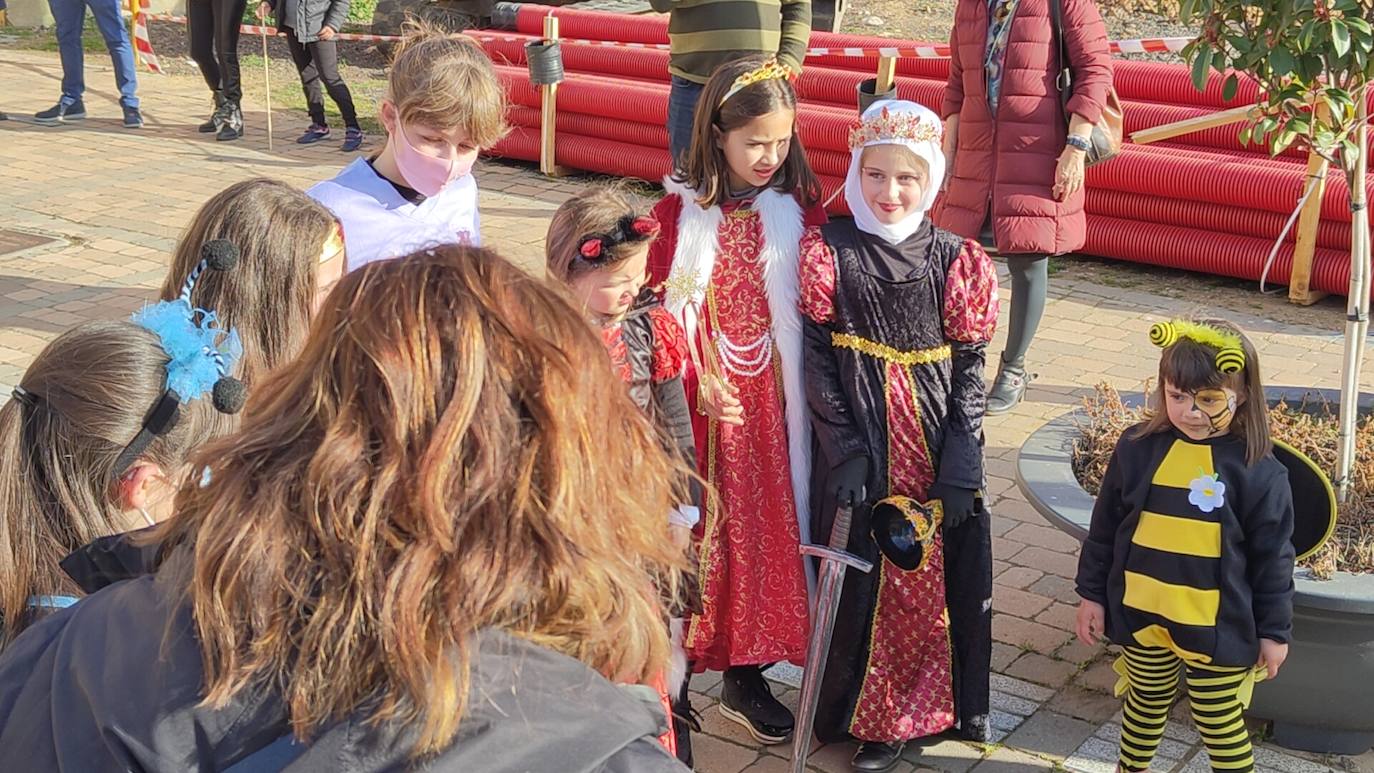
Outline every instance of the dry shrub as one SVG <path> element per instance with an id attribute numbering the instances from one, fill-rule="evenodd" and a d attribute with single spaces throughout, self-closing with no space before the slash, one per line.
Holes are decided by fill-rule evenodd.
<path id="1" fill-rule="evenodd" d="M 1331 538 L 1319 552 L 1301 563 L 1319 577 L 1330 578 L 1335 571 L 1374 572 L 1374 416 L 1364 416 L 1358 423 L 1356 437 L 1356 457 L 1349 500 L 1340 509 L 1336 528 Z M 1122 432 L 1146 418 L 1145 407 L 1127 407 L 1114 387 L 1099 383 L 1094 393 L 1083 401 L 1084 418 L 1079 421 L 1081 436 L 1074 444 L 1072 463 L 1076 478 L 1090 494 L 1096 495 L 1109 460 Z M 1283 402 L 1270 409 L 1270 425 L 1274 437 L 1287 443 L 1305 454 L 1330 476 L 1334 475 L 1337 460 L 1338 418 L 1333 406 L 1323 400 L 1317 403 L 1305 403 L 1295 406 Z"/>
<path id="2" fill-rule="evenodd" d="M 1173 19 L 1178 19 L 1180 12 L 1180 5 L 1179 0 L 1098 0 L 1099 10 L 1104 14 L 1128 15 L 1135 16 L 1145 14 L 1151 14 L 1163 16 Z"/>

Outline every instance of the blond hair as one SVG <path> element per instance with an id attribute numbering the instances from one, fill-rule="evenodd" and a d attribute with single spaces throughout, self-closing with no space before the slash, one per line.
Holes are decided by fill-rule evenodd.
<path id="1" fill-rule="evenodd" d="M 420 124 L 443 131 L 461 127 L 475 147 L 491 148 L 509 131 L 505 121 L 506 100 L 504 89 L 497 77 L 491 60 L 478 43 L 466 35 L 449 33 L 427 22 L 410 17 L 405 23 L 401 42 L 396 47 L 390 69 L 386 97 L 395 105 L 401 122 Z"/>
<path id="2" fill-rule="evenodd" d="M 587 189 L 564 202 L 553 215 L 547 232 L 545 245 L 547 273 L 550 277 L 566 282 L 589 271 L 594 267 L 578 258 L 582 240 L 589 236 L 611 232 L 625 216 L 638 217 L 646 215 L 646 208 L 633 198 L 624 185 L 599 185 Z M 622 264 L 638 251 L 648 246 L 650 240 L 623 242 L 609 247 L 607 257 L 596 264 L 595 269 L 613 269 Z"/>
<path id="3" fill-rule="evenodd" d="M 896 152 L 897 156 L 914 168 L 922 170 L 929 176 L 930 170 L 929 162 L 906 145 L 897 143 L 870 145 L 863 148 L 860 154 L 860 167 L 868 160 L 869 152 L 879 147 L 890 147 Z"/>
<path id="4" fill-rule="evenodd" d="M 670 544 L 663 515 L 676 503 L 672 483 L 688 472 L 669 456 L 611 368 L 587 366 L 606 357 L 600 338 L 559 289 L 486 249 L 450 246 L 369 264 L 345 276 L 322 304 L 302 354 L 252 394 L 240 432 L 203 450 L 215 471 L 207 485 L 185 484 L 177 498 L 178 516 L 164 526 L 164 545 L 192 545 L 192 565 L 171 572 L 188 589 L 206 676 L 206 704 L 220 707 L 246 688 L 277 685 L 298 738 L 362 709 L 371 720 L 417 727 L 413 756 L 442 750 L 453 741 L 465 712 L 477 631 L 496 628 L 574 658 L 613 680 L 649 682 L 669 665 L 670 645 L 657 586 L 676 592 L 687 561 Z"/>

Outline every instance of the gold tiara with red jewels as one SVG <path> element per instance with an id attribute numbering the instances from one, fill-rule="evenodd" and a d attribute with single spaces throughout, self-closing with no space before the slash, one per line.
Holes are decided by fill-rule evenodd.
<path id="1" fill-rule="evenodd" d="M 784 80 L 790 80 L 792 73 L 788 67 L 780 63 L 775 59 L 770 58 L 760 66 L 742 74 L 735 79 L 730 88 L 722 98 L 720 104 L 722 105 L 733 96 L 748 86 L 764 81 L 777 79 Z"/>
<path id="2" fill-rule="evenodd" d="M 936 123 L 922 120 L 920 115 L 909 113 L 892 114 L 884 107 L 878 116 L 870 120 L 856 122 L 851 128 L 848 141 L 851 151 L 871 143 L 879 143 L 884 141 L 901 142 L 941 142 L 943 127 Z"/>

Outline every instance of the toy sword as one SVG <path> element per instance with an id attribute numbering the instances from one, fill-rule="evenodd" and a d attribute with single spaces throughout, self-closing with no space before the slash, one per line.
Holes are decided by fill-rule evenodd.
<path id="1" fill-rule="evenodd" d="M 853 509 L 849 504 L 838 507 L 827 547 L 803 544 L 799 549 L 803 556 L 811 556 L 820 560 L 821 566 L 811 631 L 794 733 L 791 761 L 791 773 L 803 773 L 810 750 L 815 711 L 831 643 L 835 618 L 841 595 L 845 571 L 851 567 L 864 573 L 871 572 L 872 563 L 847 552 Z"/>

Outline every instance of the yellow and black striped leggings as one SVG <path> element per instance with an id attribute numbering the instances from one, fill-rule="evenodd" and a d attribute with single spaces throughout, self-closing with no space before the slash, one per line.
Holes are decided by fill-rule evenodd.
<path id="1" fill-rule="evenodd" d="M 1250 738 L 1242 718 L 1244 688 L 1252 678 L 1252 667 L 1222 667 L 1184 662 L 1170 649 L 1127 646 L 1124 650 L 1126 684 L 1119 758 L 1121 769 L 1128 771 L 1143 771 L 1148 768 L 1162 739 L 1169 712 L 1177 692 L 1180 673 L 1186 671 L 1186 684 L 1193 718 L 1208 752 L 1212 769 L 1232 773 L 1249 773 L 1254 767 Z"/>

